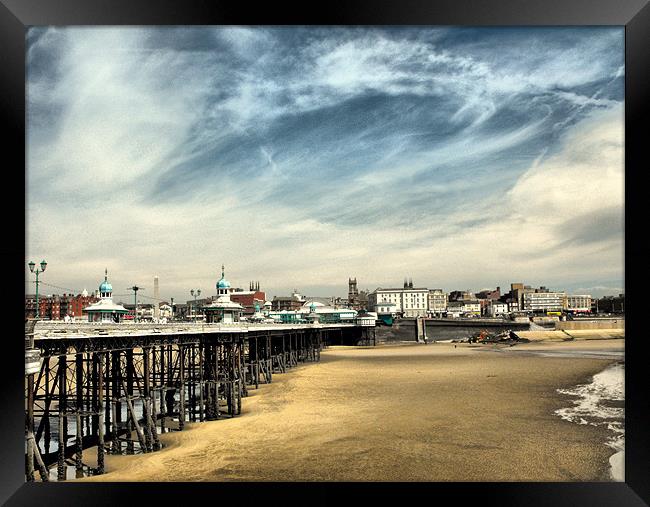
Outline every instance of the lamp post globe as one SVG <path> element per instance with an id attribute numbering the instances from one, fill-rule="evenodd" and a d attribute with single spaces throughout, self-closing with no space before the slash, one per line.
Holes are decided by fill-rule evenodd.
<path id="1" fill-rule="evenodd" d="M 41 269 L 35 268 L 36 264 L 31 260 L 28 264 L 30 271 L 36 275 L 36 282 L 35 280 L 36 288 L 36 308 L 35 317 L 39 318 L 40 314 L 39 307 L 39 274 L 46 270 L 47 263 L 45 260 L 42 260 L 40 264 Z"/>

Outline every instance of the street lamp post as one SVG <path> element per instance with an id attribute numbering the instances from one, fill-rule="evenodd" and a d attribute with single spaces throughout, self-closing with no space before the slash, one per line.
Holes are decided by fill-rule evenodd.
<path id="1" fill-rule="evenodd" d="M 175 298 L 171 297 L 171 315 L 170 320 L 173 321 L 174 317 L 174 299 Z"/>
<path id="2" fill-rule="evenodd" d="M 28 264 L 30 271 L 36 275 L 36 312 L 35 317 L 39 319 L 39 274 L 45 271 L 47 264 L 46 260 L 42 260 L 40 264 L 41 269 L 35 268 L 35 264 L 32 260 Z"/>
<path id="3" fill-rule="evenodd" d="M 196 321 L 196 300 L 199 295 L 200 297 L 201 291 L 200 289 L 191 289 L 190 292 L 191 295 L 194 296 L 194 302 L 195 300 L 194 307 L 194 321 Z"/>
<path id="4" fill-rule="evenodd" d="M 127 289 L 129 290 L 133 290 L 134 292 L 134 318 L 133 322 L 135 323 L 138 321 L 137 310 L 138 301 L 137 300 L 137 292 L 144 289 L 145 288 L 141 287 L 135 285 Z"/>

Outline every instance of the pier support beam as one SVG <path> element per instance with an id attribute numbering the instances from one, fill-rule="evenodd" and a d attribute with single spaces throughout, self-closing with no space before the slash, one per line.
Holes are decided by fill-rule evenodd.
<path id="1" fill-rule="evenodd" d="M 67 439 L 66 408 L 67 401 L 66 400 L 66 370 L 67 372 L 66 356 L 63 355 L 59 357 L 58 369 L 59 381 L 59 404 L 58 408 L 59 412 L 58 437 L 57 470 L 57 480 L 62 481 L 66 479 L 65 448 Z"/>
<path id="2" fill-rule="evenodd" d="M 98 370 L 98 396 L 97 401 L 98 405 L 97 409 L 98 413 L 98 435 L 97 458 L 97 467 L 96 472 L 98 475 L 104 473 L 105 465 L 104 461 L 105 447 L 105 442 L 104 409 L 104 360 L 105 354 L 97 354 Z"/>
<path id="3" fill-rule="evenodd" d="M 185 422 L 185 347 L 181 345 L 179 348 L 179 374 L 180 396 L 179 419 L 179 430 L 183 430 Z"/>

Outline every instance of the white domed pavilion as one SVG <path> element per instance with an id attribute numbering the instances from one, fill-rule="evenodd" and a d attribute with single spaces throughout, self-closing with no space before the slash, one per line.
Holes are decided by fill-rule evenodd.
<path id="1" fill-rule="evenodd" d="M 128 310 L 121 305 L 115 304 L 112 299 L 112 286 L 108 281 L 106 268 L 104 281 L 100 284 L 98 292 L 100 297 L 99 301 L 83 309 L 88 315 L 88 322 L 107 323 L 119 323 L 123 321 L 123 316 L 127 314 Z"/>
<path id="2" fill-rule="evenodd" d="M 207 323 L 231 323 L 239 321 L 243 310 L 243 306 L 230 300 L 231 285 L 225 278 L 225 269 L 222 264 L 222 278 L 216 283 L 217 295 L 217 299 L 210 304 L 203 307 L 206 317 Z"/>

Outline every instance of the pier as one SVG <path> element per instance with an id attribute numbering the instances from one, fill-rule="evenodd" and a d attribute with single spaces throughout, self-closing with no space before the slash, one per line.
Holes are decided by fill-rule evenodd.
<path id="1" fill-rule="evenodd" d="M 43 323 L 30 319 L 26 323 L 26 481 L 34 481 L 37 472 L 43 482 L 104 473 L 104 454 L 127 454 L 155 452 L 161 448 L 159 434 L 171 431 L 182 431 L 186 422 L 212 421 L 240 415 L 243 397 L 261 384 L 271 383 L 274 374 L 284 373 L 301 363 L 320 361 L 321 350 L 329 345 L 374 344 L 374 327 L 351 324 L 210 324 L 178 323 L 162 325 L 139 324 Z M 87 463 L 87 450 L 96 447 L 96 467 Z"/>

